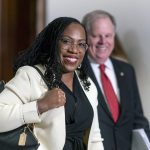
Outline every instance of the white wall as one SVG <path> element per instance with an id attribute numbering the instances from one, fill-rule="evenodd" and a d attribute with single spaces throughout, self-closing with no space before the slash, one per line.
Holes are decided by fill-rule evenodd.
<path id="1" fill-rule="evenodd" d="M 46 0 L 47 4 L 46 7 L 47 13 L 46 20 L 46 24 L 55 18 L 61 16 L 67 16 L 74 17 L 80 20 L 81 20 L 83 15 L 88 12 L 97 9 L 101 9 L 106 10 L 113 14 L 115 16 L 117 23 L 117 31 L 121 41 L 129 57 L 130 61 L 133 65 L 135 68 L 141 96 L 142 100 L 142 102 L 145 114 L 149 120 L 150 122 L 150 65 L 149 67 L 150 59 L 149 61 L 150 53 L 150 1 L 148 0 Z"/>

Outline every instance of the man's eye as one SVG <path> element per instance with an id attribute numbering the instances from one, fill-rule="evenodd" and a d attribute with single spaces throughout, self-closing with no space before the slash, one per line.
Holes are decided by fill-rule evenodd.
<path id="1" fill-rule="evenodd" d="M 108 34 L 104 37 L 108 38 L 112 38 L 114 36 L 112 34 Z"/>
<path id="2" fill-rule="evenodd" d="M 98 36 L 94 34 L 90 35 L 93 37 L 91 38 L 97 38 Z"/>

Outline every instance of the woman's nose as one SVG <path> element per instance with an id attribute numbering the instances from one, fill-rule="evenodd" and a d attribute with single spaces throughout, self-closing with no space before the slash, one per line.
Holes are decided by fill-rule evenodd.
<path id="1" fill-rule="evenodd" d="M 72 44 L 69 50 L 71 51 L 69 52 L 76 53 L 80 50 L 79 49 L 78 44 Z"/>

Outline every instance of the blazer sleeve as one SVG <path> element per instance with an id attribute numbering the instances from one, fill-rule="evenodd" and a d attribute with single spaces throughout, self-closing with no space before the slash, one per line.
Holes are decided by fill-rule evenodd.
<path id="1" fill-rule="evenodd" d="M 43 93 L 41 89 L 45 89 L 40 84 L 40 77 L 39 75 L 34 68 L 27 66 L 20 68 L 17 72 L 14 78 L 9 81 L 5 86 L 5 88 L 0 94 L 0 132 L 3 132 L 11 130 L 16 128 L 26 123 L 36 123 L 41 121 L 40 117 L 38 113 L 36 104 L 36 100 L 40 98 Z"/>

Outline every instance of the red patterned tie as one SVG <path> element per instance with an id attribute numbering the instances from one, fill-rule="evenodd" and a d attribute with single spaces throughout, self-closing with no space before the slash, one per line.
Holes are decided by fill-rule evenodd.
<path id="1" fill-rule="evenodd" d="M 105 96 L 106 96 L 107 101 L 110 111 L 112 115 L 112 117 L 115 123 L 117 121 L 119 114 L 119 105 L 118 100 L 113 88 L 111 83 L 109 79 L 105 73 L 105 66 L 103 63 L 101 66 L 100 64 L 101 78 L 102 84 Z"/>

